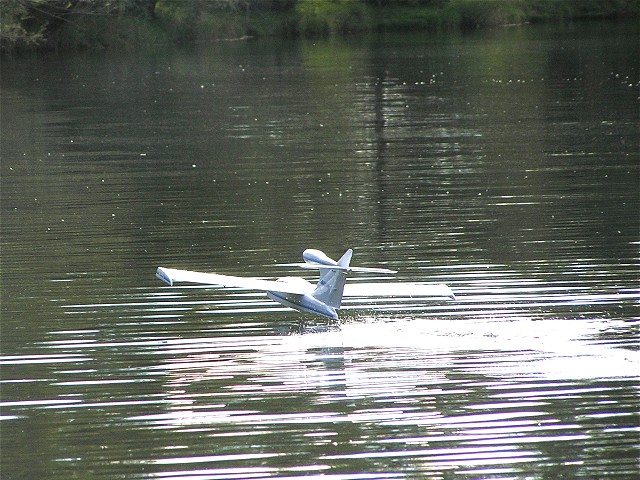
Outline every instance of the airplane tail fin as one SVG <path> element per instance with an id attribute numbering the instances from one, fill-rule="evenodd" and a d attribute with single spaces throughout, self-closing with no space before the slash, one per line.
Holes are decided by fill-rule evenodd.
<path id="1" fill-rule="evenodd" d="M 340 308 L 342 300 L 344 288 L 346 281 L 346 276 L 349 270 L 349 265 L 353 253 L 352 249 L 348 249 L 337 262 L 331 261 L 333 265 L 328 262 L 319 267 L 320 278 L 316 288 L 311 295 L 320 301 L 334 308 Z"/>
<path id="2" fill-rule="evenodd" d="M 337 262 L 327 256 L 321 251 L 313 249 L 308 249 L 303 252 L 304 264 L 286 264 L 308 269 L 318 269 L 320 274 L 320 278 L 315 290 L 310 294 L 316 299 L 334 308 L 340 308 L 344 291 L 347 274 L 351 272 L 391 274 L 397 273 L 395 271 L 383 268 L 355 267 L 351 267 L 350 263 L 353 253 L 352 249 L 348 249 Z"/>
<path id="3" fill-rule="evenodd" d="M 352 249 L 348 249 L 338 261 L 337 264 L 338 266 L 348 268 L 352 257 L 353 251 Z"/>

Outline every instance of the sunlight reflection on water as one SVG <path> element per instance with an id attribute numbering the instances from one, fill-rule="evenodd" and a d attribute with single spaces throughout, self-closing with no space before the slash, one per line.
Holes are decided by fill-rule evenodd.
<path id="1" fill-rule="evenodd" d="M 471 476 L 476 468 L 494 465 L 498 458 L 504 472 L 517 472 L 520 464 L 543 461 L 546 457 L 535 445 L 551 443 L 555 445 L 592 440 L 588 429 L 583 424 L 590 415 L 571 421 L 553 416 L 553 404 L 583 397 L 615 398 L 615 391 L 601 383 L 584 388 L 571 380 L 627 377 L 640 358 L 638 352 L 622 351 L 605 345 L 594 350 L 587 340 L 601 330 L 602 321 L 539 320 L 451 321 L 400 317 L 384 319 L 361 317 L 316 333 L 295 334 L 278 337 L 208 338 L 168 341 L 166 352 L 171 352 L 172 360 L 160 367 L 165 370 L 175 403 L 169 412 L 129 417 L 127 421 L 162 429 L 197 429 L 215 436 L 221 424 L 225 430 L 240 429 L 238 435 L 269 435 L 269 431 L 287 425 L 305 425 L 305 430 L 319 438 L 338 425 L 377 425 L 377 429 L 414 427 L 425 430 L 422 437 L 377 439 L 380 450 L 322 455 L 316 460 L 330 464 L 346 460 L 386 458 L 408 458 L 419 462 L 422 469 L 460 469 Z M 305 409 L 299 412 L 231 409 L 232 399 L 295 394 L 312 392 L 321 411 Z M 458 403 L 460 397 L 473 397 L 480 391 L 486 392 L 480 401 L 466 405 L 455 413 L 443 413 L 445 403 Z M 223 390 L 189 394 L 195 384 L 227 379 Z M 344 410 L 344 403 L 367 399 L 368 408 Z M 224 456 L 200 457 L 184 461 L 208 463 L 224 460 Z M 181 463 L 180 457 L 158 461 L 164 464 Z M 611 435 L 620 435 L 625 429 L 611 428 Z M 621 417 L 631 420 L 630 413 L 620 412 Z M 245 379 L 234 383 L 230 379 Z"/>

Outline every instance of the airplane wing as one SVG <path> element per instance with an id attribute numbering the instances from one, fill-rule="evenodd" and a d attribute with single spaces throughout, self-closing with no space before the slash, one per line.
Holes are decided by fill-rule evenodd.
<path id="1" fill-rule="evenodd" d="M 396 282 L 374 283 L 347 283 L 344 288 L 344 297 L 447 297 L 455 300 L 455 295 L 447 285 L 441 284 L 418 283 Z"/>
<path id="2" fill-rule="evenodd" d="M 168 284 L 172 286 L 175 282 L 184 282 L 216 286 L 225 287 L 234 287 L 244 289 L 267 291 L 271 291 L 303 295 L 312 291 L 314 287 L 310 284 L 302 279 L 295 279 L 301 281 L 265 280 L 248 277 L 240 277 L 216 274 L 174 269 L 162 267 L 158 267 L 156 273 L 156 277 Z"/>

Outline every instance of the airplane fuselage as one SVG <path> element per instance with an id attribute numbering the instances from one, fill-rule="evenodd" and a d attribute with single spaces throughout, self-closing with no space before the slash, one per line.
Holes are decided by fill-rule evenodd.
<path id="1" fill-rule="evenodd" d="M 273 300 L 287 307 L 300 311 L 319 315 L 336 320 L 338 317 L 336 309 L 316 299 L 310 294 L 297 294 L 269 291 L 267 291 L 267 296 Z"/>

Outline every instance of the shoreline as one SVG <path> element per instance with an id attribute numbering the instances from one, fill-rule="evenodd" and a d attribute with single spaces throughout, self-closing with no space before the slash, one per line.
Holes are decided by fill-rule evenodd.
<path id="1" fill-rule="evenodd" d="M 143 8 L 96 12 L 87 7 L 83 10 L 58 10 L 43 14 L 41 9 L 29 10 L 30 1 L 5 3 L 0 8 L 0 53 L 5 54 L 45 51 L 73 51 L 130 50 L 153 45 L 195 44 L 263 38 L 315 38 L 377 32 L 426 31 L 470 31 L 486 29 L 515 27 L 530 24 L 568 23 L 578 21 L 606 21 L 640 19 L 640 0 L 599 1 L 586 4 L 577 0 L 488 0 L 481 2 L 470 0 L 434 0 L 425 5 L 389 4 L 383 0 L 280 0 L 289 8 L 269 9 L 255 5 L 245 10 L 215 7 L 209 4 L 150 0 Z"/>

